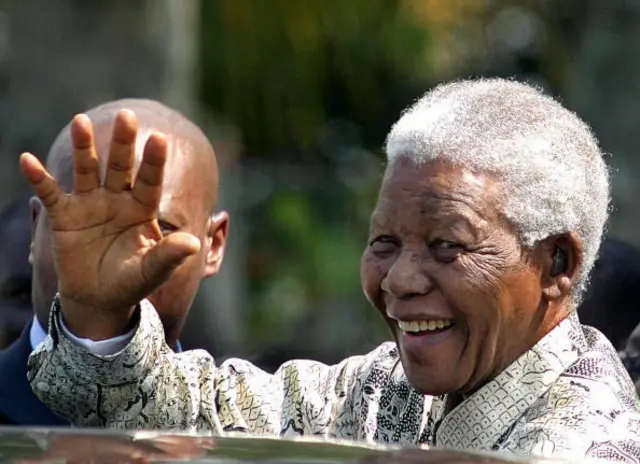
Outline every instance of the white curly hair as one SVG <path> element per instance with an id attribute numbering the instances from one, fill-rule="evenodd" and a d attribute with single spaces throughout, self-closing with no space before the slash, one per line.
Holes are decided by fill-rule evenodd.
<path id="1" fill-rule="evenodd" d="M 590 273 L 596 259 L 609 213 L 610 195 L 609 171 L 596 139 L 586 122 L 535 87 L 511 80 L 495 78 L 461 81 L 441 85 L 430 91 L 405 111 L 388 135 L 385 149 L 389 164 L 399 156 L 407 157 L 418 164 L 438 158 L 496 175 L 502 183 L 502 213 L 518 231 L 523 248 L 531 248 L 542 239 L 572 231 L 578 234 L 584 246 L 583 263 L 574 286 L 572 296 L 574 306 L 578 305 L 587 287 Z"/>

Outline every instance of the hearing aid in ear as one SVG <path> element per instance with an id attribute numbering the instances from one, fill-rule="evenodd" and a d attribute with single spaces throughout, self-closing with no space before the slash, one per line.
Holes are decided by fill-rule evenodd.
<path id="1" fill-rule="evenodd" d="M 556 247 L 553 258 L 553 262 L 551 272 L 551 276 L 555 277 L 559 275 L 567 270 L 567 256 L 565 252 L 560 247 Z"/>

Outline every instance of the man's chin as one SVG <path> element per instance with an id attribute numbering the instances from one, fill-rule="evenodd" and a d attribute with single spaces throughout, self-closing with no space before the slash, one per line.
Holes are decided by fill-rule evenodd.
<path id="1" fill-rule="evenodd" d="M 460 387 L 454 378 L 450 374 L 453 372 L 443 372 L 441 373 L 436 370 L 427 369 L 423 366 L 416 365 L 401 358 L 401 360 L 406 377 L 412 387 L 423 395 L 435 396 L 439 396 L 458 391 Z"/>
<path id="2" fill-rule="evenodd" d="M 433 382 L 420 382 L 420 380 L 413 381 L 409 378 L 409 382 L 414 389 L 423 395 L 436 397 L 445 395 L 451 393 L 451 389 L 446 386 L 446 384 L 441 384 Z"/>

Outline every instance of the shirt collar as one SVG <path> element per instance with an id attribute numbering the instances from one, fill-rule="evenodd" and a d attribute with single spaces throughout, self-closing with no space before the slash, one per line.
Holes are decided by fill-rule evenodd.
<path id="1" fill-rule="evenodd" d="M 586 343 L 581 326 L 576 315 L 572 314 L 541 339 L 534 347 L 525 353 L 496 377 L 462 402 L 450 412 L 446 413 L 446 396 L 438 398 L 433 404 L 432 413 L 436 423 L 440 422 L 435 441 L 438 446 L 461 445 L 467 449 L 490 449 L 500 441 L 517 421 L 551 386 L 569 366 L 575 362 Z"/>
<path id="2" fill-rule="evenodd" d="M 32 350 L 35 350 L 41 343 L 45 341 L 47 333 L 38 320 L 34 315 L 29 334 L 30 338 L 30 342 Z M 176 343 L 177 353 L 182 353 L 182 346 L 179 340 Z"/>
<path id="3" fill-rule="evenodd" d="M 45 341 L 47 333 L 38 320 L 34 315 L 29 334 L 30 338 L 30 342 L 32 350 L 35 350 L 41 343 Z"/>

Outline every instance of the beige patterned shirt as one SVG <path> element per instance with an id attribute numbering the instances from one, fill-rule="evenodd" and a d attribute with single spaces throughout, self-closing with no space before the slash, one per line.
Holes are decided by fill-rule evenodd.
<path id="1" fill-rule="evenodd" d="M 640 464 L 640 404 L 635 390 L 612 345 L 597 331 L 580 325 L 576 316 L 569 317 L 503 372 L 453 409 L 447 407 L 447 397 L 426 397 L 412 388 L 404 375 L 395 344 L 387 342 L 365 356 L 350 357 L 334 367 L 303 360 L 287 362 L 274 374 L 265 373 L 245 360 L 231 359 L 218 366 L 205 351 L 173 352 L 165 345 L 163 330 L 154 308 L 146 300 L 141 304 L 140 323 L 131 342 L 117 355 L 96 357 L 68 340 L 60 331 L 57 299 L 52 312 L 51 331 L 45 342 L 31 355 L 29 376 L 33 390 L 52 410 L 79 426 L 209 431 L 219 435 L 230 431 L 273 436 L 310 436 L 380 443 L 429 445 L 462 450 L 499 450 L 520 454 L 578 459 L 589 457 Z"/>

